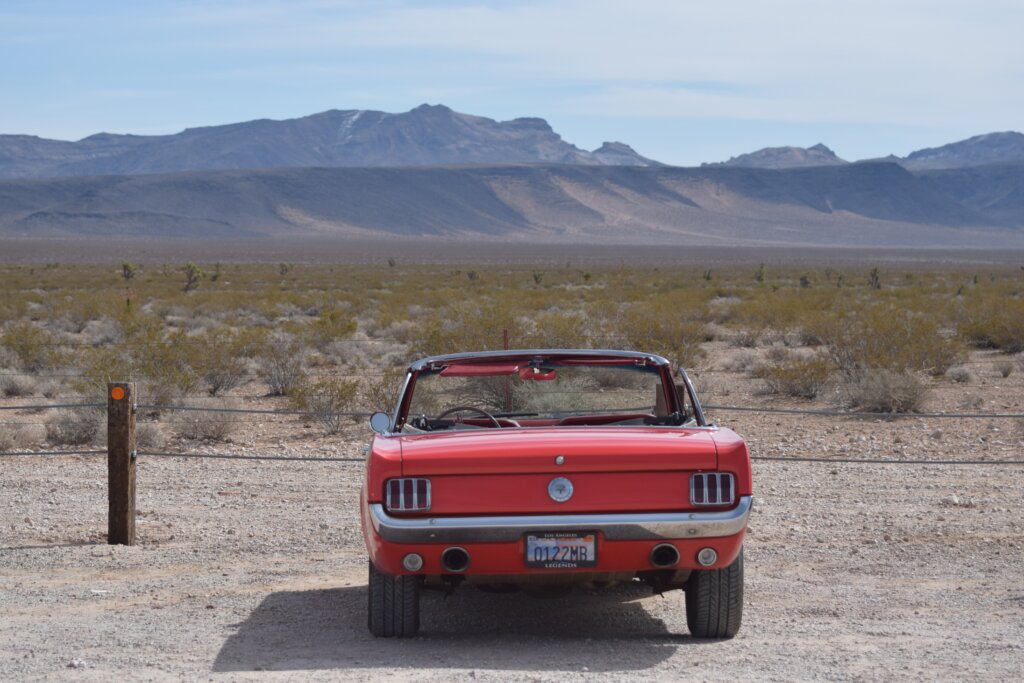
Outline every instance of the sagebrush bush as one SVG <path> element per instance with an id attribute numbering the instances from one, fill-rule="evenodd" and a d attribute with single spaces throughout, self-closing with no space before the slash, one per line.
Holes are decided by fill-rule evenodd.
<path id="1" fill-rule="evenodd" d="M 104 424 L 102 415 L 93 410 L 76 409 L 72 410 L 60 410 L 49 415 L 45 422 L 46 439 L 51 444 L 57 446 L 82 446 L 91 444 L 99 439 L 101 426 Z"/>
<path id="2" fill-rule="evenodd" d="M 327 434 L 337 434 L 351 417 L 342 413 L 353 412 L 353 406 L 359 393 L 360 383 L 356 380 L 332 378 L 304 384 L 294 388 L 291 394 L 292 405 L 299 410 L 306 411 L 323 426 Z"/>
<path id="3" fill-rule="evenodd" d="M 755 352 L 750 350 L 741 350 L 731 355 L 721 362 L 720 368 L 725 371 L 730 372 L 748 372 L 758 367 L 760 360 Z"/>
<path id="4" fill-rule="evenodd" d="M 0 344 L 12 353 L 20 367 L 27 371 L 36 372 L 58 364 L 62 358 L 57 339 L 53 334 L 41 327 L 27 320 L 7 324 L 0 338 Z"/>
<path id="5" fill-rule="evenodd" d="M 770 393 L 810 399 L 815 398 L 830 381 L 835 371 L 835 366 L 830 358 L 822 354 L 816 354 L 807 357 L 795 356 L 788 359 L 767 364 L 761 367 L 757 375 L 761 378 Z"/>
<path id="6" fill-rule="evenodd" d="M 844 388 L 848 404 L 852 407 L 869 412 L 910 413 L 919 412 L 930 392 L 927 386 L 912 372 L 886 369 L 870 369 L 858 371 L 844 378 Z"/>
<path id="7" fill-rule="evenodd" d="M 348 312 L 337 308 L 328 308 L 323 310 L 315 320 L 307 326 L 306 335 L 309 344 L 313 347 L 322 351 L 332 342 L 349 337 L 356 329 L 356 321 Z"/>
<path id="8" fill-rule="evenodd" d="M 984 398 L 978 394 L 970 393 L 965 393 L 958 398 L 958 407 L 963 410 L 977 410 L 983 407 L 984 403 Z"/>
<path id="9" fill-rule="evenodd" d="M 868 369 L 884 369 L 896 372 L 923 370 L 940 377 L 951 366 L 965 359 L 967 353 L 958 339 L 944 336 L 933 318 L 911 311 L 895 309 L 888 306 L 874 305 L 859 311 L 819 318 L 814 323 L 819 326 L 815 333 L 827 346 L 829 352 L 838 368 L 847 373 Z"/>
<path id="10" fill-rule="evenodd" d="M 700 344 L 705 341 L 707 335 L 702 322 L 685 320 L 677 313 L 663 310 L 645 305 L 634 305 L 624 312 L 619 321 L 619 327 L 629 346 L 633 350 L 650 352 L 663 356 L 680 367 L 689 368 L 694 367 L 707 355 Z"/>
<path id="11" fill-rule="evenodd" d="M 946 372 L 946 376 L 951 382 L 965 384 L 972 383 L 976 378 L 969 368 L 962 366 L 955 366 L 950 368 Z"/>
<path id="12" fill-rule="evenodd" d="M 289 395 L 299 383 L 303 376 L 306 353 L 306 347 L 297 341 L 279 338 L 272 340 L 268 340 L 257 360 L 258 366 L 258 373 L 268 386 L 270 395 L 281 396 Z"/>
<path id="13" fill-rule="evenodd" d="M 981 348 L 996 348 L 1008 353 L 1016 353 L 1024 351 L 1024 301 L 1016 299 L 978 301 L 967 306 L 961 314 L 961 320 L 957 327 L 959 334 Z"/>
<path id="14" fill-rule="evenodd" d="M 232 436 L 237 433 L 240 426 L 239 415 L 234 413 L 214 412 L 207 412 L 200 410 L 179 410 L 174 412 L 174 430 L 177 436 L 184 439 L 198 441 L 230 441 Z M 207 408 L 212 406 L 208 402 L 186 401 L 181 406 L 188 408 Z M 240 407 L 238 403 L 233 401 L 219 402 L 215 407 L 222 408 L 236 408 Z"/>
<path id="15" fill-rule="evenodd" d="M 496 350 L 504 347 L 503 330 L 508 332 L 510 348 L 520 347 L 527 337 L 526 327 L 514 312 L 510 302 L 485 302 L 481 304 L 461 303 L 436 312 L 421 321 L 409 341 L 413 356 L 424 356 L 465 351 Z"/>
<path id="16" fill-rule="evenodd" d="M 1014 364 L 1008 360 L 1002 360 L 993 363 L 993 367 L 996 372 L 1004 378 L 1010 377 L 1014 369 Z"/>
<path id="17" fill-rule="evenodd" d="M 759 342 L 765 333 L 764 328 L 745 328 L 735 331 L 732 335 L 729 340 L 732 346 L 744 348 L 756 348 Z"/>
<path id="18" fill-rule="evenodd" d="M 30 396 L 33 394 L 37 386 L 36 380 L 32 376 L 13 373 L 8 373 L 4 370 L 0 370 L 0 396 L 11 398 Z"/>
<path id="19" fill-rule="evenodd" d="M 197 373 L 205 384 L 209 393 L 214 396 L 229 391 L 242 385 L 248 380 L 248 359 L 254 355 L 257 340 L 252 339 L 250 334 L 215 330 L 211 330 L 193 339 L 201 345 L 201 353 L 197 353 L 193 362 Z"/>
<path id="20" fill-rule="evenodd" d="M 366 410 L 392 412 L 397 405 L 398 397 L 406 372 L 403 367 L 392 367 L 384 370 L 381 374 L 368 376 L 364 381 L 362 389 L 362 399 Z"/>
<path id="21" fill-rule="evenodd" d="M 155 422 L 139 422 L 136 427 L 136 444 L 138 449 L 156 448 L 160 448 L 164 446 L 166 442 L 166 438 L 163 430 L 159 424 Z"/>
<path id="22" fill-rule="evenodd" d="M 17 426 L 0 425 L 0 452 L 7 451 L 13 451 L 20 445 L 20 432 Z"/>

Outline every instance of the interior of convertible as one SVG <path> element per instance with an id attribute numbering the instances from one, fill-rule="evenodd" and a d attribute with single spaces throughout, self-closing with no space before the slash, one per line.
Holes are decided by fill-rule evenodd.
<path id="1" fill-rule="evenodd" d="M 412 385 L 404 431 L 421 431 L 599 425 L 677 426 L 695 423 L 686 391 L 680 386 L 680 410 L 670 412 L 667 406 L 673 406 L 675 386 L 663 386 L 661 368 L 631 360 L 606 359 L 562 360 L 534 359 L 520 362 L 454 363 L 420 371 Z"/>

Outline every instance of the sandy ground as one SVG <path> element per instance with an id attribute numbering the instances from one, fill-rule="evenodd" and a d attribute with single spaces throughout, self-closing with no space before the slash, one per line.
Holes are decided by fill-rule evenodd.
<path id="1" fill-rule="evenodd" d="M 450 596 L 426 593 L 420 637 L 407 641 L 373 640 L 365 626 L 366 564 L 356 508 L 361 462 L 292 463 L 141 457 L 138 468 L 138 546 L 104 546 L 106 523 L 105 459 L 101 456 L 33 456 L 0 458 L 0 680 L 370 680 L 712 680 L 1021 680 L 1024 672 L 1024 467 L 823 463 L 755 461 L 756 504 L 746 547 L 746 598 L 743 628 L 732 641 L 699 641 L 688 636 L 681 592 L 657 596 L 637 585 L 552 599 L 490 594 L 464 587 Z M 1024 426 L 1013 420 L 879 420 L 722 413 L 714 416 L 749 437 L 755 455 L 996 460 L 1024 458 Z M 1024 372 L 997 378 L 981 360 L 972 386 L 938 383 L 929 408 L 954 410 L 964 390 L 980 394 L 984 411 L 1024 409 Z M 301 423 L 283 445 L 242 434 L 240 444 L 203 447 L 229 453 L 247 447 L 296 454 L 359 455 L 362 426 L 345 436 L 304 440 Z M 713 372 L 714 403 L 780 404 L 737 373 Z M 815 403 L 783 401 L 782 405 L 828 407 L 828 396 Z"/>

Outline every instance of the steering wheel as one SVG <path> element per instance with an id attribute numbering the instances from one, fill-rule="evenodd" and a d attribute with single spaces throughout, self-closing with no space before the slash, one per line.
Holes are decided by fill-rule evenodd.
<path id="1" fill-rule="evenodd" d="M 437 415 L 435 419 L 439 420 L 453 413 L 468 411 L 474 412 L 490 420 L 496 428 L 501 428 L 501 424 L 493 415 L 482 409 L 471 406 L 456 406 L 451 408 L 450 408 Z"/>

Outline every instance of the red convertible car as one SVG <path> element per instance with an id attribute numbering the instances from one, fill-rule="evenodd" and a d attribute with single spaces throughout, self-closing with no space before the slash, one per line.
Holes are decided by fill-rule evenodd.
<path id="1" fill-rule="evenodd" d="M 424 588 L 451 589 L 462 583 L 504 590 L 519 588 L 548 592 L 580 585 L 595 589 L 624 581 L 642 580 L 658 592 L 683 588 L 688 628 L 696 638 L 729 638 L 740 628 L 743 596 L 743 541 L 753 496 L 748 446 L 735 432 L 707 423 L 690 380 L 681 369 L 676 377 L 668 360 L 652 354 L 605 350 L 513 350 L 428 357 L 409 366 L 394 414 L 372 415 L 373 438 L 361 495 L 362 530 L 369 554 L 368 627 L 375 636 L 410 637 L 419 631 L 419 592 Z"/>

